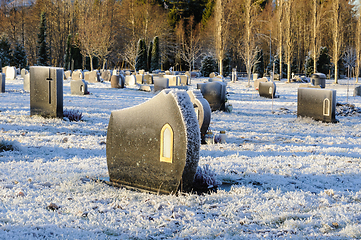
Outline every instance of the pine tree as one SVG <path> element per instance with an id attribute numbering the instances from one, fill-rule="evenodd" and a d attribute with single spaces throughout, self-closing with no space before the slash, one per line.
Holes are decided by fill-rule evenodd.
<path id="1" fill-rule="evenodd" d="M 161 68 L 160 63 L 160 52 L 159 43 L 159 39 L 156 35 L 153 40 L 153 44 L 151 58 L 151 64 L 150 71 L 153 71 Z"/>
<path id="2" fill-rule="evenodd" d="M 210 19 L 213 13 L 214 8 L 215 4 L 215 0 L 208 0 L 208 1 L 203 12 L 202 17 L 201 24 L 202 22 L 203 27 L 206 27 L 207 24 L 209 19 Z"/>
<path id="3" fill-rule="evenodd" d="M 41 66 L 47 66 L 48 64 L 49 57 L 48 56 L 48 48 L 46 40 L 47 36 L 46 16 L 45 12 L 42 12 L 40 18 L 42 19 L 41 20 L 38 37 L 38 55 L 37 64 Z"/>
<path id="4" fill-rule="evenodd" d="M 14 50 L 13 55 L 13 65 L 17 67 L 24 68 L 27 66 L 27 56 L 25 51 L 24 46 L 18 43 L 17 44 Z"/>
<path id="5" fill-rule="evenodd" d="M 152 40 L 149 44 L 148 50 L 147 61 L 147 71 L 150 71 L 151 66 L 152 52 L 153 47 L 153 43 Z"/>
<path id="6" fill-rule="evenodd" d="M 136 69 L 141 70 L 145 70 L 147 66 L 147 52 L 146 48 L 145 41 L 144 39 L 139 39 L 137 49 L 136 65 Z"/>
<path id="7" fill-rule="evenodd" d="M 253 68 L 253 73 L 257 73 L 259 78 L 262 78 L 264 73 L 264 64 L 263 51 L 261 50 L 257 52 L 256 58 L 257 62 L 255 64 Z"/>
<path id="8" fill-rule="evenodd" d="M 211 56 L 205 56 L 202 61 L 201 64 L 201 72 L 204 77 L 208 77 L 210 73 L 218 71 L 217 70 L 217 64 L 215 59 Z"/>
<path id="9" fill-rule="evenodd" d="M 4 35 L 3 35 L 0 41 L 0 60 L 1 66 L 8 66 L 11 64 L 12 56 L 11 46 L 6 36 Z"/>
<path id="10" fill-rule="evenodd" d="M 64 59 L 64 68 L 67 70 L 71 69 L 71 42 L 72 36 L 70 33 L 68 36 L 66 48 Z"/>

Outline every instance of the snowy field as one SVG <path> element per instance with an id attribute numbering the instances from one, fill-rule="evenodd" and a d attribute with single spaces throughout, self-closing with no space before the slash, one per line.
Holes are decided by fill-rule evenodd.
<path id="1" fill-rule="evenodd" d="M 216 112 L 212 113 L 211 129 L 215 131 L 225 130 L 227 134 L 227 144 L 201 145 L 199 166 L 208 164 L 225 186 L 222 190 L 209 194 L 156 195 L 111 187 L 101 182 L 89 181 L 89 178 L 108 177 L 106 158 L 106 132 L 111 111 L 138 105 L 153 97 L 153 93 L 138 91 L 134 88 L 110 89 L 110 83 L 98 83 L 87 86 L 92 95 L 76 96 L 70 94 L 70 81 L 64 81 L 64 110 L 80 110 L 84 116 L 84 121 L 72 122 L 56 119 L 47 119 L 36 116 L 30 117 L 30 94 L 23 91 L 22 80 L 6 81 L 6 93 L 0 93 L 0 141 L 11 141 L 17 150 L 0 152 L 0 239 L 260 239 L 344 239 L 361 238 L 361 115 L 338 116 L 339 124 L 317 122 L 307 118 L 297 118 L 297 83 L 276 82 L 278 98 L 272 100 L 259 97 L 258 92 L 248 87 L 246 81 L 228 83 L 229 101 L 233 106 L 232 113 Z M 343 103 L 347 102 L 347 80 L 341 80 L 338 86 L 327 80 L 326 89 L 337 89 L 337 101 Z M 361 97 L 353 97 L 354 79 L 350 87 L 348 101 L 361 109 Z M 196 88 L 196 83 L 203 82 L 205 78 L 193 80 L 191 88 Z"/>

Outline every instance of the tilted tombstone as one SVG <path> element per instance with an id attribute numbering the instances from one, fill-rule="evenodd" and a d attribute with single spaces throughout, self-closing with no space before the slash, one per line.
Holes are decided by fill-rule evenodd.
<path id="1" fill-rule="evenodd" d="M 265 77 L 262 78 L 254 80 L 254 88 L 257 90 L 259 90 L 259 83 L 262 82 L 268 82 L 268 79 Z"/>
<path id="2" fill-rule="evenodd" d="M 0 91 L 1 93 L 5 93 L 5 75 L 4 73 L 0 73 Z"/>
<path id="3" fill-rule="evenodd" d="M 185 85 L 183 86 L 190 85 L 189 83 L 189 79 L 187 75 L 179 75 L 178 78 L 179 76 L 180 85 Z"/>
<path id="4" fill-rule="evenodd" d="M 355 87 L 353 96 L 361 96 L 361 85 L 356 87 Z"/>
<path id="5" fill-rule="evenodd" d="M 153 84 L 154 83 L 153 80 L 153 75 L 147 74 L 146 73 L 143 77 L 144 84 Z"/>
<path id="6" fill-rule="evenodd" d="M 197 84 L 197 89 L 200 89 L 204 98 L 207 100 L 210 106 L 212 111 L 220 110 L 223 111 L 225 110 L 226 94 L 226 83 L 222 82 L 216 81 L 215 82 L 211 82 L 201 83 Z"/>
<path id="7" fill-rule="evenodd" d="M 68 70 L 64 72 L 64 78 L 65 80 L 70 79 L 72 75 L 72 71 L 70 70 Z"/>
<path id="8" fill-rule="evenodd" d="M 110 117 L 107 134 L 106 152 L 108 169 L 110 181 L 116 185 L 145 190 L 156 193 L 173 194 L 180 190 L 183 191 L 191 191 L 199 160 L 200 138 L 200 133 L 197 118 L 188 94 L 184 91 L 176 91 L 164 90 L 150 100 L 140 105 L 112 112 Z"/>
<path id="9" fill-rule="evenodd" d="M 111 88 L 124 88 L 124 82 L 123 82 L 121 77 L 118 75 L 112 75 L 111 80 Z"/>
<path id="10" fill-rule="evenodd" d="M 199 127 L 200 127 L 201 139 L 201 143 L 203 144 L 207 143 L 205 141 L 205 136 L 207 132 L 211 119 L 211 109 L 209 104 L 207 100 L 203 98 L 203 96 L 200 90 L 196 89 L 197 90 L 192 90 L 187 91 L 188 95 L 189 95 L 194 107 L 198 121 Z"/>
<path id="11" fill-rule="evenodd" d="M 155 78 L 154 81 L 154 92 L 163 91 L 161 90 L 165 89 L 169 88 L 169 79 L 167 78 Z"/>
<path id="12" fill-rule="evenodd" d="M 23 87 L 24 91 L 29 92 L 30 92 L 30 73 L 27 73 L 24 77 Z"/>
<path id="13" fill-rule="evenodd" d="M 95 71 L 85 72 L 84 75 L 84 80 L 85 80 L 92 83 L 100 82 L 100 80 L 99 75 L 97 70 L 93 70 Z"/>
<path id="14" fill-rule="evenodd" d="M 144 79 L 144 75 L 140 74 L 136 74 L 135 77 L 137 85 L 138 84 L 143 84 Z"/>
<path id="15" fill-rule="evenodd" d="M 36 66 L 32 66 L 30 69 L 30 115 L 40 115 L 44 117 L 54 117 L 63 118 L 63 68 L 48 67 Z"/>
<path id="16" fill-rule="evenodd" d="M 125 78 L 125 85 L 130 86 L 134 86 L 136 82 L 136 80 L 135 75 L 126 75 Z"/>
<path id="17" fill-rule="evenodd" d="M 334 123 L 339 121 L 335 118 L 336 106 L 336 90 L 323 89 L 313 88 L 298 88 L 297 114 L 298 117 L 308 117 L 321 121 Z"/>
<path id="18" fill-rule="evenodd" d="M 259 82 L 259 87 L 258 92 L 259 90 L 259 95 L 262 97 L 270 98 L 274 98 L 275 97 L 276 89 L 276 84 L 273 82 Z"/>
<path id="19" fill-rule="evenodd" d="M 164 78 L 168 78 L 169 80 L 169 86 L 176 86 L 180 85 L 180 81 L 179 76 L 173 75 L 164 75 Z"/>
<path id="20" fill-rule="evenodd" d="M 82 80 L 84 79 L 84 75 L 83 71 L 79 69 L 79 70 L 74 71 L 72 74 L 72 80 Z"/>
<path id="21" fill-rule="evenodd" d="M 109 82 L 111 79 L 111 72 L 108 70 L 106 70 L 101 73 L 101 77 L 104 81 Z"/>
<path id="22" fill-rule="evenodd" d="M 325 88 L 326 82 L 326 75 L 322 73 L 314 73 L 316 74 L 312 74 L 311 79 L 311 83 L 315 86 L 319 85 L 321 88 Z"/>
<path id="23" fill-rule="evenodd" d="M 89 94 L 88 90 L 87 89 L 87 82 L 84 80 L 74 80 L 70 82 L 71 94 L 74 95 L 85 95 Z"/>
<path id="24" fill-rule="evenodd" d="M 7 67 L 6 70 L 6 74 L 5 72 L 6 76 L 6 80 L 13 80 L 15 79 L 17 75 L 16 72 L 16 68 L 14 67 Z"/>

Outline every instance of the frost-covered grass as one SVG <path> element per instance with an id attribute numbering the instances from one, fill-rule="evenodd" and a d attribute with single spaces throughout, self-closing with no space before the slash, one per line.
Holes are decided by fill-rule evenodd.
<path id="1" fill-rule="evenodd" d="M 227 134 L 227 144 L 201 145 L 199 166 L 206 172 L 224 183 L 220 190 L 206 194 L 156 195 L 115 188 L 88 178 L 108 177 L 105 148 L 107 127 L 111 111 L 137 105 L 153 97 L 152 93 L 138 91 L 133 88 L 111 89 L 109 83 L 89 84 L 90 95 L 80 96 L 70 95 L 70 81 L 64 81 L 64 109 L 82 112 L 83 121 L 68 121 L 31 116 L 29 108 L 30 95 L 22 90 L 22 81 L 6 81 L 6 92 L 0 95 L 0 142 L 13 146 L 15 150 L 0 151 L 0 239 L 260 239 L 344 239 L 361 238 L 361 148 L 360 144 L 361 130 L 360 113 L 337 117 L 340 122 L 336 124 L 324 123 L 305 118 L 297 118 L 297 83 L 276 82 L 279 98 L 272 100 L 259 97 L 257 91 L 247 87 L 246 81 L 228 84 L 228 99 L 233 108 L 232 113 L 216 112 L 212 113 L 211 129 L 215 132 L 225 130 Z M 347 80 L 340 80 L 340 85 L 334 85 L 328 80 L 326 88 L 337 89 L 337 102 L 347 103 Z M 355 97 L 349 92 L 349 102 L 356 108 L 361 108 L 361 97 Z M 204 78 L 192 81 L 193 88 Z"/>

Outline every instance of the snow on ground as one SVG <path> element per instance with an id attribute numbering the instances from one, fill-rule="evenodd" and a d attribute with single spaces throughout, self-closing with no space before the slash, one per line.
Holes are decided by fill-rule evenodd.
<path id="1" fill-rule="evenodd" d="M 287 239 L 338 239 L 361 238 L 361 148 L 360 144 L 361 130 L 360 115 L 337 117 L 340 122 L 336 124 L 318 122 L 307 118 L 297 118 L 297 83 L 276 82 L 278 98 L 272 100 L 259 97 L 257 91 L 247 87 L 247 82 L 228 83 L 229 101 L 233 106 L 232 113 L 212 112 L 211 129 L 215 131 L 227 130 L 227 144 L 201 145 L 199 166 L 208 164 L 224 184 L 222 189 L 210 194 L 156 195 L 115 188 L 88 178 L 108 177 L 106 158 L 106 132 L 111 111 L 137 105 L 153 97 L 152 93 L 138 91 L 134 88 L 110 89 L 110 83 L 89 84 L 88 90 L 93 94 L 86 96 L 74 96 L 70 94 L 70 81 L 64 81 L 64 110 L 80 110 L 84 116 L 84 121 L 72 122 L 29 115 L 30 95 L 22 90 L 22 80 L 6 81 L 6 92 L 0 95 L 0 141 L 13 143 L 15 151 L 0 152 L 0 239 L 250 239 Z M 340 84 L 334 85 L 328 80 L 326 88 L 336 89 L 338 102 L 347 103 L 347 80 L 340 80 Z M 352 80 L 348 101 L 361 108 L 361 97 L 352 97 L 354 85 Z M 196 88 L 196 83 L 206 79 L 197 79 L 192 81 L 192 88 Z"/>

